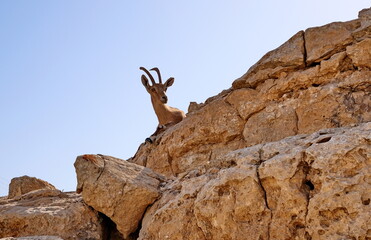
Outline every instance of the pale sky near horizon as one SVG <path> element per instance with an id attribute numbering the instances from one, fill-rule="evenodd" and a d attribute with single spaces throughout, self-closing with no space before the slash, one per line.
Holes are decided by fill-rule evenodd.
<path id="1" fill-rule="evenodd" d="M 286 0 L 246 1 L 198 0 L 177 1 L 163 0 L 113 1 L 79 0 L 50 1 L 44 0 L 1 0 L 0 5 L 0 108 L 1 112 L 0 139 L 1 166 L 0 171 L 0 196 L 6 196 L 11 178 L 26 175 L 39 178 L 47 181 L 64 191 L 74 191 L 76 186 L 76 176 L 73 164 L 77 156 L 88 153 L 109 155 L 123 159 L 133 156 L 142 141 L 156 130 L 157 122 L 148 94 L 141 83 L 139 67 L 159 67 L 164 78 L 175 77 L 175 84 L 168 89 L 169 105 L 187 111 L 189 101 L 203 102 L 208 98 L 230 87 L 233 81 L 242 75 L 267 52 L 282 44 L 298 31 L 332 22 L 356 19 L 361 9 L 370 7 L 370 0 L 322 0 L 302 1 Z"/>

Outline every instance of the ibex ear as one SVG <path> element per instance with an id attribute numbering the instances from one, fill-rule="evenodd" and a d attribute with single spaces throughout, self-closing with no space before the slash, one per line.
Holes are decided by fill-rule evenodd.
<path id="1" fill-rule="evenodd" d="M 165 82 L 164 86 L 167 88 L 173 85 L 174 81 L 174 78 L 172 77 L 170 78 Z"/>
<path id="2" fill-rule="evenodd" d="M 141 78 L 142 83 L 145 87 L 147 90 L 148 91 L 150 87 L 147 77 L 144 75 L 142 75 Z"/>

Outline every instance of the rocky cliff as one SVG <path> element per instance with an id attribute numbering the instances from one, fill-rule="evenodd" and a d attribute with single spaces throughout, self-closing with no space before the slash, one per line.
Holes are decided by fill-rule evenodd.
<path id="1" fill-rule="evenodd" d="M 228 89 L 200 104 L 191 103 L 186 119 L 162 133 L 153 144 L 143 143 L 134 157 L 126 161 L 104 155 L 84 155 L 77 158 L 75 165 L 78 180 L 77 193 L 63 193 L 46 184 L 35 190 L 18 191 L 12 186 L 12 196 L 0 200 L 0 237 L 12 237 L 44 235 L 43 239 L 185 239 L 371 239 L 371 168 L 371 8 L 359 12 L 359 19 L 347 22 L 337 22 L 299 32 L 279 47 L 265 55 Z"/>

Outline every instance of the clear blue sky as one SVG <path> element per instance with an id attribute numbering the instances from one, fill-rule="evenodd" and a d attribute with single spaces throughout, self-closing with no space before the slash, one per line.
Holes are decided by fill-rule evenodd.
<path id="1" fill-rule="evenodd" d="M 43 0 L 1 0 L 0 5 L 0 122 L 0 196 L 7 195 L 9 182 L 13 177 L 28 175 L 46 180 L 62 190 L 67 191 L 76 190 L 76 177 L 73 165 L 76 156 L 87 153 L 104 154 L 126 159 L 132 156 L 141 142 L 155 130 L 158 122 L 151 105 L 149 96 L 140 82 L 139 66 L 151 67 L 159 66 L 164 78 L 175 77 L 175 84 L 168 89 L 169 105 L 187 111 L 189 101 L 201 102 L 227 88 L 264 54 L 280 45 L 300 30 L 337 21 L 345 21 L 357 18 L 359 10 L 370 7 L 370 0 L 319 0 L 305 1 L 291 0 L 279 1 L 273 0 L 259 1 L 231 0 L 193 0 L 181 1 L 159 0 L 118 1 L 70 0 L 57 1 Z"/>

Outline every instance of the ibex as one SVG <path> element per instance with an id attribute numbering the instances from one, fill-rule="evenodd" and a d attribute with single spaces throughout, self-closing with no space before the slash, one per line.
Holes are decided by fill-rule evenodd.
<path id="1" fill-rule="evenodd" d="M 160 72 L 158 68 L 153 68 L 149 70 L 152 71 L 156 71 L 159 79 L 159 83 L 156 83 L 153 77 L 149 71 L 144 67 L 140 67 L 140 70 L 143 70 L 149 77 L 152 83 L 152 87 L 149 83 L 148 78 L 143 74 L 141 78 L 142 83 L 151 97 L 151 101 L 155 112 L 159 122 L 159 124 L 156 130 L 150 137 L 146 139 L 146 141 L 152 143 L 157 135 L 162 132 L 165 128 L 176 124 L 183 120 L 187 116 L 185 116 L 184 112 L 176 108 L 171 107 L 167 105 L 168 98 L 166 95 L 167 88 L 173 85 L 174 81 L 173 77 L 169 78 L 163 85 Z"/>

